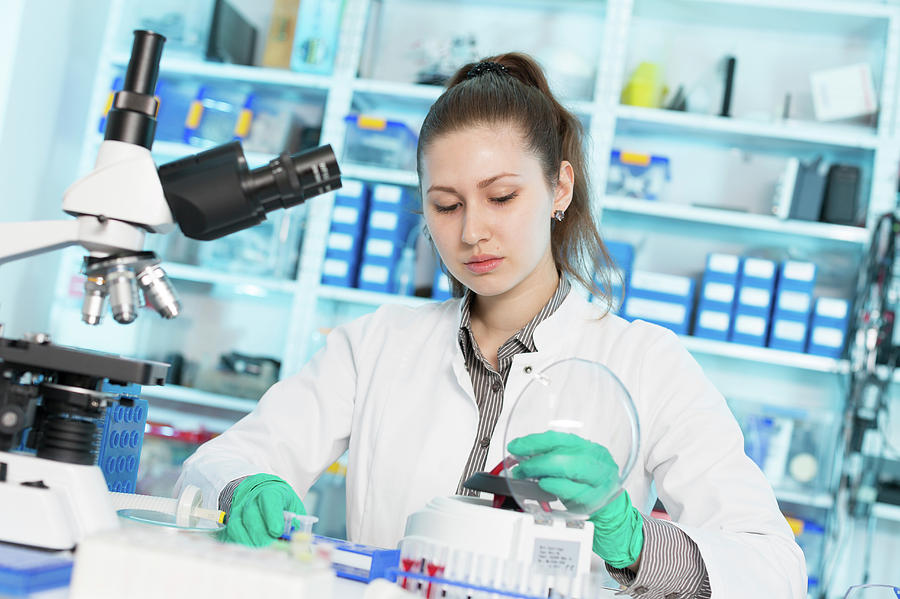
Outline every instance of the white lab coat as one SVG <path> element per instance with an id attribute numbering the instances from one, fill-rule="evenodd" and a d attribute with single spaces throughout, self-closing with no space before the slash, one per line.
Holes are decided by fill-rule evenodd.
<path id="1" fill-rule="evenodd" d="M 283 477 L 303 497 L 319 475 L 348 448 L 347 493 L 347 523 L 350 540 L 384 547 L 395 547 L 403 533 L 407 516 L 435 496 L 454 494 L 477 430 L 478 411 L 471 382 L 458 342 L 459 299 L 415 308 L 388 306 L 332 331 L 324 347 L 300 372 L 272 386 L 252 412 L 219 437 L 208 442 L 186 461 L 179 485 L 187 482 L 200 486 L 207 501 L 214 501 L 225 484 L 238 477 L 263 471 Z M 772 489 L 757 466 L 744 454 L 742 434 L 725 402 L 672 332 L 641 321 L 630 323 L 600 310 L 573 291 L 556 311 L 538 326 L 534 334 L 537 353 L 515 355 L 504 396 L 514 399 L 531 377 L 522 371 L 527 365 L 539 371 L 545 365 L 572 355 L 604 363 L 625 384 L 637 408 L 641 430 L 640 456 L 625 485 L 636 508 L 647 514 L 657 493 L 674 521 L 700 548 L 715 598 L 802 598 L 807 594 L 804 557 L 779 510 Z M 489 466 L 502 460 L 503 433 L 511 402 L 506 401 L 494 433 L 487 462 Z"/>

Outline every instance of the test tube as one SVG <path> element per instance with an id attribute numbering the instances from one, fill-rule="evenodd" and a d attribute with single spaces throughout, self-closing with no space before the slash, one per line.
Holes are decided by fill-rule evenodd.
<path id="1" fill-rule="evenodd" d="M 407 572 L 417 572 L 421 570 L 421 552 L 420 543 L 418 540 L 406 538 L 401 541 L 400 546 L 400 566 L 402 571 Z M 404 577 L 398 580 L 402 589 L 411 590 L 416 589 L 415 580 Z"/>
<path id="2" fill-rule="evenodd" d="M 445 545 L 433 544 L 425 555 L 424 572 L 428 577 L 443 577 L 445 573 L 448 556 L 448 549 Z M 439 595 L 440 585 L 429 581 L 426 587 L 425 595 L 427 599 L 436 599 Z"/>

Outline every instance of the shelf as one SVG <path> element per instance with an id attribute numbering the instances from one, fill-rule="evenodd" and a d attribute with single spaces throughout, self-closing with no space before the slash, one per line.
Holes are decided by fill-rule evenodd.
<path id="1" fill-rule="evenodd" d="M 784 502 L 826 509 L 832 508 L 834 504 L 834 500 L 831 495 L 824 493 L 811 494 L 807 493 L 783 490 L 776 489 L 775 494 L 777 499 Z"/>
<path id="2" fill-rule="evenodd" d="M 362 165 L 349 163 L 344 163 L 340 165 L 342 176 L 351 179 L 359 179 L 372 182 L 393 184 L 414 187 L 418 187 L 418 174 L 414 171 L 407 171 Z"/>
<path id="3" fill-rule="evenodd" d="M 267 292 L 292 293 L 297 290 L 297 282 L 292 280 L 280 279 L 229 273 L 213 270 L 208 268 L 163 261 L 161 266 L 170 279 L 206 283 L 217 285 L 227 285 L 248 288 L 257 288 Z M 250 295 L 257 295 L 253 293 L 246 293 Z"/>
<path id="4" fill-rule="evenodd" d="M 429 298 L 396 295 L 328 285 L 320 285 L 318 291 L 318 298 L 335 301 L 362 305 L 379 306 L 385 304 L 396 304 L 417 307 L 435 301 Z"/>
<path id="5" fill-rule="evenodd" d="M 808 221 L 792 220 L 784 220 L 773 216 L 720 209 L 700 207 L 661 201 L 653 201 L 616 196 L 605 196 L 603 209 L 611 211 L 650 217 L 700 223 L 735 228 L 761 230 L 788 235 L 809 237 L 829 241 L 864 246 L 868 241 L 870 232 L 864 228 Z"/>
<path id="6" fill-rule="evenodd" d="M 333 78 L 329 76 L 301 73 L 283 69 L 238 65 L 180 58 L 173 58 L 163 57 L 160 66 L 160 74 L 165 75 L 185 75 L 222 80 L 327 90 L 333 84 Z M 128 65 L 129 54 L 118 54 L 111 61 L 112 65 L 124 68 Z"/>
<path id="7" fill-rule="evenodd" d="M 718 26 L 722 23 L 732 23 L 741 27 L 771 30 L 773 24 L 780 29 L 796 33 L 826 33 L 836 35 L 853 35 L 870 26 L 884 23 L 898 13 L 896 7 L 872 2 L 845 0 L 754 0 L 685 0 L 677 3 L 670 0 L 643 0 L 635 3 L 635 16 L 676 22 Z"/>
<path id="8" fill-rule="evenodd" d="M 807 354 L 785 351 L 762 347 L 756 347 L 735 343 L 718 341 L 689 336 L 680 336 L 681 340 L 689 351 L 694 354 L 718 356 L 763 363 L 792 368 L 828 373 L 847 373 L 850 364 L 845 360 L 840 360 Z"/>
<path id="9" fill-rule="evenodd" d="M 851 149 L 874 150 L 880 142 L 871 128 L 857 127 L 842 125 L 828 125 L 809 122 L 788 121 L 783 124 L 768 123 L 666 110 L 621 105 L 617 107 L 618 128 L 623 133 L 637 133 L 657 136 L 661 134 L 699 134 L 724 143 L 744 144 L 762 141 L 775 142 L 782 144 L 813 144 L 817 146 L 828 146 L 839 149 Z"/>
<path id="10" fill-rule="evenodd" d="M 166 385 L 162 386 L 143 386 L 141 395 L 152 404 L 152 398 L 160 399 L 239 412 L 247 413 L 254 409 L 258 402 L 254 400 L 229 396 L 177 385 Z"/>
<path id="11" fill-rule="evenodd" d="M 896 505 L 881 503 L 876 503 L 873 507 L 873 513 L 877 519 L 888 520 L 900 523 L 900 506 Z"/>
<path id="12" fill-rule="evenodd" d="M 394 96 L 402 98 L 412 98 L 434 102 L 444 91 L 444 86 L 366 79 L 356 79 L 353 83 L 353 90 L 359 92 L 369 93 L 388 96 Z"/>

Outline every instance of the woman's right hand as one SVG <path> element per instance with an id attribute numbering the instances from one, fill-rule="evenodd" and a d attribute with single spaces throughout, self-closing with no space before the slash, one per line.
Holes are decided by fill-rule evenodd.
<path id="1" fill-rule="evenodd" d="M 302 515 L 306 513 L 305 508 L 301 500 L 289 484 L 279 477 L 269 474 L 256 474 L 246 478 L 238 484 L 233 494 L 223 540 L 254 547 L 265 547 L 281 536 L 284 531 L 284 510 Z"/>

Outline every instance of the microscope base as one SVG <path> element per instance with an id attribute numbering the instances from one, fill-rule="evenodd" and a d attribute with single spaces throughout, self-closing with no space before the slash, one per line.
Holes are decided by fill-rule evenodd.
<path id="1" fill-rule="evenodd" d="M 89 534 L 119 528 L 118 519 L 112 506 L 104 477 L 99 467 L 73 464 L 43 459 L 30 455 L 0 452 L 0 469 L 5 469 L 5 480 L 0 481 L 0 541 L 54 550 L 71 549 Z"/>

